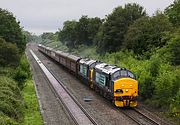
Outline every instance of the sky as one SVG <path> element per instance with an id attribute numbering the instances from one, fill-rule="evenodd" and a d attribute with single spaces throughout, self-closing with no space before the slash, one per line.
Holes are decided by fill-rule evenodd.
<path id="1" fill-rule="evenodd" d="M 147 13 L 151 16 L 156 10 L 160 10 L 162 11 L 168 6 L 173 3 L 174 0 L 0 0 L 0 8 L 6 9 L 14 14 L 14 15 L 20 23 L 21 27 L 23 27 L 23 29 L 36 34 L 38 35 L 43 33 L 44 32 L 54 32 L 58 31 L 58 29 L 63 27 L 63 22 L 67 20 L 77 20 L 83 15 L 88 15 L 88 17 L 97 17 L 104 18 L 106 14 L 107 15 L 111 13 L 112 13 L 113 9 L 119 6 L 123 6 L 128 3 L 137 3 L 144 7 L 145 8 Z"/>

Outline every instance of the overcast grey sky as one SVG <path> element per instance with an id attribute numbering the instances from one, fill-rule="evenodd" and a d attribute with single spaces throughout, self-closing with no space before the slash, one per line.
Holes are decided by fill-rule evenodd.
<path id="1" fill-rule="evenodd" d="M 162 10 L 168 6 L 172 3 L 173 3 L 173 0 L 0 0 L 0 8 L 6 9 L 13 13 L 21 23 L 21 26 L 25 28 L 24 29 L 34 33 L 39 34 L 43 32 L 54 32 L 58 30 L 58 28 L 62 28 L 63 24 L 64 21 L 73 19 L 77 20 L 83 15 L 87 15 L 90 17 L 95 17 L 97 16 L 103 19 L 105 15 L 110 14 L 115 7 L 119 6 L 123 6 L 127 3 L 137 3 L 144 7 L 149 15 L 152 15 L 157 9 Z"/>

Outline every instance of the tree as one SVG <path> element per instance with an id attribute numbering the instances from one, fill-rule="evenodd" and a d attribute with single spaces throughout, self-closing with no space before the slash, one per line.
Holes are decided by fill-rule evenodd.
<path id="1" fill-rule="evenodd" d="M 87 44 L 89 42 L 88 33 L 88 28 L 89 20 L 87 16 L 82 16 L 77 23 L 76 32 L 77 30 L 77 41 L 79 45 L 85 43 L 83 44 Z"/>
<path id="2" fill-rule="evenodd" d="M 161 14 L 157 14 L 156 16 L 150 17 L 143 17 L 137 20 L 130 26 L 129 27 L 124 39 L 123 46 L 124 49 L 128 49 L 132 50 L 137 54 L 143 54 L 143 53 L 154 49 L 157 47 L 161 47 L 166 44 L 167 41 L 163 40 L 162 39 L 163 36 L 165 32 L 171 31 L 172 27 L 172 26 L 168 19 L 165 15 Z"/>
<path id="3" fill-rule="evenodd" d="M 5 39 L 0 38 L 0 65 L 3 66 L 17 66 L 19 62 L 20 57 L 19 54 L 18 50 L 15 44 L 9 43 L 4 40 Z"/>
<path id="4" fill-rule="evenodd" d="M 89 45 L 93 44 L 95 37 L 99 30 L 102 25 L 103 22 L 104 21 L 97 17 L 93 18 L 88 19 L 90 20 L 88 26 L 88 35 L 89 43 L 86 44 Z"/>
<path id="5" fill-rule="evenodd" d="M 27 31 L 23 31 L 23 35 L 24 34 L 26 38 L 26 42 L 29 43 L 27 42 L 32 42 L 41 43 L 42 42 L 42 38 L 41 37 Z"/>
<path id="6" fill-rule="evenodd" d="M 180 26 L 180 0 L 175 0 L 174 3 L 169 6 L 165 9 L 165 13 L 169 18 L 169 19 L 174 25 L 175 26 Z"/>
<path id="7" fill-rule="evenodd" d="M 0 8 L 0 30 L 1 28 L 0 33 L 0 37 L 2 38 L 8 42 L 13 43 L 11 44 L 16 44 L 17 47 L 21 53 L 24 52 L 26 43 L 25 41 L 25 37 L 22 32 L 22 28 L 21 30 L 19 23 L 20 25 L 20 22 L 17 22 L 15 17 L 14 17 L 12 13 L 11 13 L 6 10 L 4 10 Z"/>
<path id="8" fill-rule="evenodd" d="M 170 58 L 173 65 L 180 65 L 180 34 L 179 36 L 180 32 L 180 27 L 179 30 L 178 30 L 173 34 L 172 35 L 171 39 L 169 41 L 168 46 L 167 44 L 170 53 L 171 55 L 171 57 Z"/>
<path id="9" fill-rule="evenodd" d="M 79 23 L 78 21 L 76 29 L 77 33 L 77 39 L 79 46 L 80 44 L 91 45 L 93 42 L 93 40 L 95 36 L 98 31 L 100 26 L 102 25 L 102 21 L 101 19 L 97 17 L 93 18 L 88 18 L 88 16 L 83 16 L 79 19 Z"/>
<path id="10" fill-rule="evenodd" d="M 68 21 L 64 22 L 64 24 L 63 29 L 59 31 L 59 33 L 58 37 L 61 42 L 66 44 L 68 47 L 73 48 L 78 46 L 82 44 L 86 45 L 90 45 L 93 44 L 93 41 L 96 34 L 99 30 L 99 28 L 102 24 L 102 20 L 101 19 L 97 17 L 93 18 L 89 18 L 86 16 L 82 16 L 77 23 L 77 21 Z"/>
<path id="11" fill-rule="evenodd" d="M 54 34 L 55 33 L 49 32 L 44 32 L 41 36 L 42 40 L 49 39 L 49 40 L 53 40 L 54 36 L 53 38 Z"/>
<path id="12" fill-rule="evenodd" d="M 135 4 L 126 4 L 124 8 L 120 6 L 120 7 L 115 8 L 112 14 L 108 15 L 106 18 L 102 28 L 100 29 L 103 30 L 99 32 L 103 32 L 98 34 L 99 36 L 101 33 L 101 37 L 100 35 L 99 38 L 101 41 L 98 42 L 98 49 L 101 53 L 103 51 L 107 52 L 111 52 L 116 51 L 120 49 L 123 41 L 124 40 L 124 36 L 127 30 L 128 26 L 134 22 L 137 19 L 141 17 L 146 15 L 146 13 L 143 8 L 139 5 L 134 3 Z"/>
<path id="13" fill-rule="evenodd" d="M 63 29 L 59 32 L 58 37 L 61 42 L 66 44 L 69 48 L 74 48 L 75 47 L 76 39 L 76 32 L 77 34 L 76 28 L 77 22 L 73 20 L 74 21 L 65 21 L 64 24 Z"/>

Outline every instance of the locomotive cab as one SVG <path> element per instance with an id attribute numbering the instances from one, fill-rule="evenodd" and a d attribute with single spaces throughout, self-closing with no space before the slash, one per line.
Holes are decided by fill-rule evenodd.
<path id="1" fill-rule="evenodd" d="M 112 76 L 112 77 L 114 84 L 114 104 L 118 107 L 136 107 L 137 105 L 137 99 L 136 101 L 138 94 L 138 83 L 135 79 L 135 76 L 129 71 L 125 69 L 121 69 L 121 70 L 115 72 Z"/>
<path id="2" fill-rule="evenodd" d="M 117 66 L 109 65 L 105 63 L 102 63 L 95 66 L 93 74 L 93 81 L 95 88 L 95 90 L 100 92 L 104 97 L 108 98 L 118 107 L 136 107 L 137 105 L 137 99 L 136 101 L 138 94 L 138 83 L 135 79 L 135 77 L 133 73 L 128 70 L 124 68 L 118 68 Z"/>

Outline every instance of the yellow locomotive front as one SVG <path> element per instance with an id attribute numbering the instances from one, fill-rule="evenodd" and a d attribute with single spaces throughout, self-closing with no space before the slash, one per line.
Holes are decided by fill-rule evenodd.
<path id="1" fill-rule="evenodd" d="M 138 88 L 138 83 L 136 79 L 135 81 L 135 77 L 130 71 L 126 70 L 121 70 L 115 74 L 114 75 L 114 104 L 118 107 L 136 107 L 137 105 Z"/>
<path id="2" fill-rule="evenodd" d="M 92 81 L 94 89 L 98 92 L 105 97 L 109 99 L 118 107 L 136 107 L 137 105 L 138 87 L 138 83 L 136 79 L 135 78 L 134 74 L 130 71 L 124 68 L 120 68 L 116 66 L 111 65 L 104 63 L 98 63 L 93 69 Z"/>

